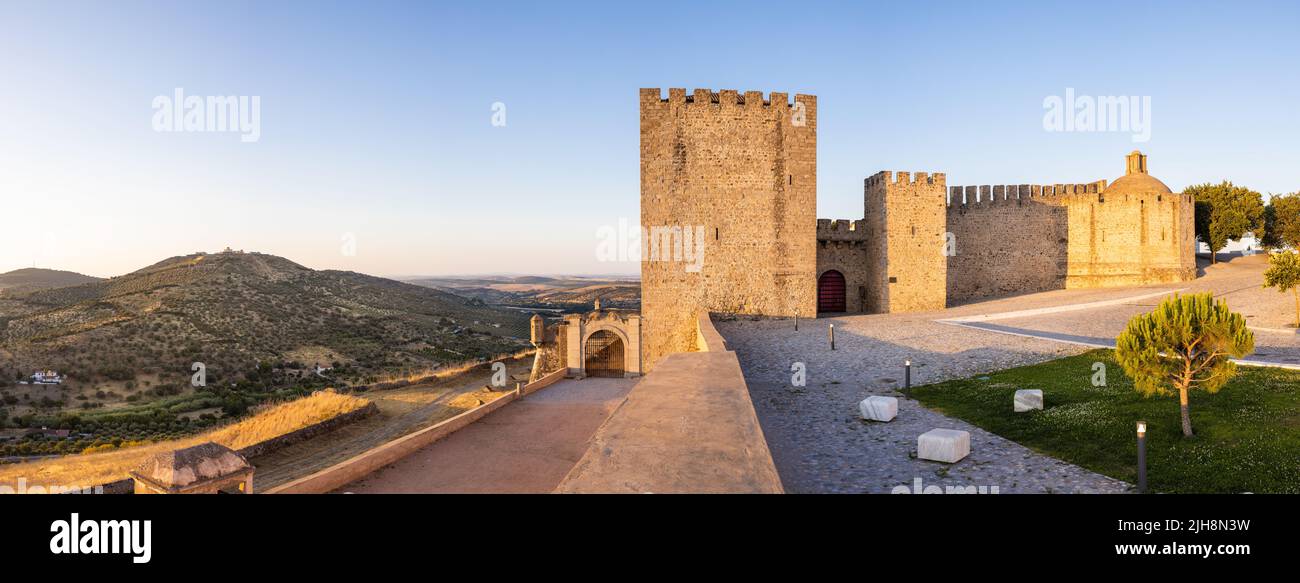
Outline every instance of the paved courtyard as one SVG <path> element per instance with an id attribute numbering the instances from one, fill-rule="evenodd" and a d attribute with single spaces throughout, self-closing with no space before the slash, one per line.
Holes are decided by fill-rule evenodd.
<path id="1" fill-rule="evenodd" d="M 1090 350 L 1074 341 L 1112 342 L 1130 316 L 1151 310 L 1160 300 L 1159 292 L 1211 290 L 1226 298 L 1233 309 L 1245 313 L 1256 330 L 1257 358 L 1282 363 L 1300 363 L 1300 337 L 1284 328 L 1292 313 L 1288 298 L 1274 290 L 1261 290 L 1263 260 L 1254 256 L 1207 269 L 1199 280 L 1174 286 L 1089 290 L 1061 290 L 982 302 L 931 313 L 846 316 L 801 322 L 796 333 L 791 321 L 738 319 L 718 322 L 718 329 L 740 358 L 760 421 L 787 492 L 889 492 L 899 485 L 912 487 L 919 478 L 923 486 L 997 486 L 1000 492 L 1125 492 L 1129 485 L 1046 456 L 901 397 L 905 360 L 913 361 L 913 385 L 922 385 L 1045 361 Z M 967 459 L 952 465 L 915 459 L 916 436 L 935 427 L 970 431 L 973 451 Z M 868 395 L 900 396 L 898 418 L 886 424 L 860 421 L 856 404 Z M 942 323 L 936 320 L 1043 309 L 1041 313 L 975 324 L 999 331 Z M 798 361 L 806 366 L 807 386 L 793 387 L 790 367 Z M 836 325 L 836 351 L 828 350 L 828 325 Z M 1080 310 L 1064 307 L 1093 304 Z"/>

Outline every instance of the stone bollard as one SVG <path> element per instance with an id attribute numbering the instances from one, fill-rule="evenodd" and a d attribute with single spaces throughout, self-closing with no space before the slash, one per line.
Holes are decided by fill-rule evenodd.
<path id="1" fill-rule="evenodd" d="M 860 402 L 859 407 L 860 413 L 863 419 L 866 420 L 886 422 L 890 421 L 896 417 L 898 409 L 897 399 L 893 397 L 875 396 L 870 396 Z"/>
<path id="2" fill-rule="evenodd" d="M 1044 401 L 1043 390 L 1017 390 L 1014 395 L 1013 404 L 1013 408 L 1015 412 L 1025 412 L 1033 410 L 1042 410 Z"/>
<path id="3" fill-rule="evenodd" d="M 947 463 L 956 463 L 970 454 L 970 433 L 965 431 L 944 429 L 933 429 L 918 437 L 918 458 L 922 459 Z"/>

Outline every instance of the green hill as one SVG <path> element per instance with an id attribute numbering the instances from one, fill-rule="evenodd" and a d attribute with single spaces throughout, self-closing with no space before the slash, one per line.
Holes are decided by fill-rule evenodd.
<path id="1" fill-rule="evenodd" d="M 144 374 L 158 375 L 160 383 L 185 383 L 193 361 L 206 364 L 209 383 L 244 380 L 262 363 L 296 363 L 295 368 L 341 363 L 338 381 L 363 383 L 379 378 L 513 351 L 526 345 L 527 317 L 522 313 L 494 308 L 444 291 L 351 272 L 313 270 L 277 256 L 255 253 L 218 253 L 174 257 L 126 275 L 68 286 L 33 290 L 0 300 L 0 380 L 11 380 L 38 368 L 52 368 L 68 374 L 76 382 L 131 379 Z"/>

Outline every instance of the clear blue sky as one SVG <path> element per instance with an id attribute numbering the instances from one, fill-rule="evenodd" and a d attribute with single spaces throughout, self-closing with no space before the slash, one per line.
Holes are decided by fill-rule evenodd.
<path id="1" fill-rule="evenodd" d="M 435 2 L 337 4 L 325 2 L 0 2 L 0 271 L 36 265 L 106 276 L 133 270 L 166 257 L 227 246 L 280 254 L 315 268 L 349 269 L 381 275 L 469 273 L 635 273 L 637 265 L 596 262 L 596 229 L 625 218 L 636 224 L 639 192 L 637 88 L 676 87 L 813 93 L 819 97 L 819 217 L 860 217 L 862 178 L 881 169 L 947 172 L 950 184 L 1049 183 L 1112 179 L 1123 173 L 1123 155 L 1135 147 L 1127 133 L 1047 133 L 1042 126 L 1044 98 L 1073 88 L 1081 95 L 1142 95 L 1152 97 L 1152 140 L 1137 146 L 1150 155 L 1150 171 L 1174 188 L 1227 178 L 1267 193 L 1300 190 L 1300 10 L 1292 3 L 1086 2 L 713 3 L 696 0 L 682 3 Z M 261 140 L 246 144 L 233 134 L 154 132 L 151 100 L 178 87 L 193 95 L 261 96 Z M 491 105 L 507 105 L 507 127 L 491 126 Z M 356 255 L 340 253 L 343 233 L 356 235 Z"/>

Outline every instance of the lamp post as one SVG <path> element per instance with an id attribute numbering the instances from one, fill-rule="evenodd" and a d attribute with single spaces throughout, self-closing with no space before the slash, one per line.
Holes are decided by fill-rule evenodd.
<path id="1" fill-rule="evenodd" d="M 834 324 L 829 324 L 829 334 L 830 348 L 833 352 L 835 349 L 835 343 Z"/>
<path id="2" fill-rule="evenodd" d="M 905 391 L 910 390 L 911 386 L 911 364 L 910 360 L 905 360 Z"/>
<path id="3" fill-rule="evenodd" d="M 1145 421 L 1138 421 L 1136 426 L 1137 436 L 1138 483 L 1137 485 L 1138 493 L 1145 493 L 1147 488 L 1146 447 L 1146 435 L 1147 425 Z"/>
<path id="4" fill-rule="evenodd" d="M 794 314 L 794 329 L 797 333 L 798 329 L 798 324 L 799 322 L 797 309 Z"/>

